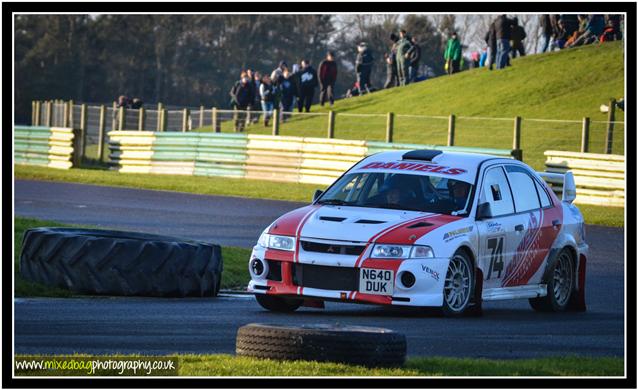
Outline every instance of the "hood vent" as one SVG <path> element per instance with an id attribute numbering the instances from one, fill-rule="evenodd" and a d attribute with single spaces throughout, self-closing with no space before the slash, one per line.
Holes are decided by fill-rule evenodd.
<path id="1" fill-rule="evenodd" d="M 324 216 L 320 216 L 319 218 L 320 220 L 336 222 L 341 222 L 345 220 L 347 218 L 340 217 Z"/>
<path id="2" fill-rule="evenodd" d="M 411 229 L 430 226 L 434 225 L 432 223 L 424 222 L 419 222 L 410 226 L 407 227 L 410 229 Z"/>
<path id="3" fill-rule="evenodd" d="M 367 224 L 379 224 L 387 222 L 385 221 L 371 220 L 365 219 L 361 219 L 359 220 L 358 220 L 354 223 Z"/>

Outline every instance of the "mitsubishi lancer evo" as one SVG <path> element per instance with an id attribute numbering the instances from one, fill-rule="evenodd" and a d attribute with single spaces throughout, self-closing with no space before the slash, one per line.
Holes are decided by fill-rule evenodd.
<path id="1" fill-rule="evenodd" d="M 249 261 L 250 280 L 248 288 L 262 307 L 274 311 L 293 311 L 302 306 L 323 307 L 324 301 L 439 308 L 446 316 L 457 316 L 481 309 L 482 301 L 512 299 L 529 299 L 532 308 L 539 311 L 585 310 L 585 270 L 588 251 L 582 214 L 573 203 L 577 192 L 572 173 L 537 173 L 521 161 L 479 154 L 443 152 L 435 150 L 379 152 L 358 162 L 323 192 L 318 190 L 312 203 L 283 215 L 264 230 L 252 251 Z M 541 177 L 549 177 L 561 185 L 561 200 Z"/>

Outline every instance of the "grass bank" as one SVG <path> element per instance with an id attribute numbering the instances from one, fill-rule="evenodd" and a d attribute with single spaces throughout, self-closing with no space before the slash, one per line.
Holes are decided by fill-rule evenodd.
<path id="1" fill-rule="evenodd" d="M 74 182 L 99 185 L 127 187 L 158 190 L 165 190 L 210 195 L 219 195 L 304 202 L 310 202 L 312 195 L 316 189 L 324 189 L 324 186 L 310 184 L 282 183 L 254 180 L 212 177 L 169 175 L 125 174 L 112 171 L 89 169 L 80 169 L 60 170 L 51 168 L 32 166 L 15 165 L 15 178 L 20 179 Z M 618 227 L 624 227 L 624 208 L 606 207 L 587 205 L 579 205 L 587 223 L 591 224 Z"/>
<path id="2" fill-rule="evenodd" d="M 15 226 L 14 230 L 15 234 L 14 242 L 15 246 L 14 260 L 15 268 L 15 295 L 20 297 L 35 296 L 58 297 L 69 297 L 74 294 L 70 291 L 65 289 L 48 287 L 38 283 L 34 283 L 26 280 L 19 274 L 19 259 L 22 247 L 22 241 L 25 231 L 31 228 L 42 227 L 73 227 L 96 228 L 92 226 L 71 225 L 35 219 L 16 217 L 14 221 Z M 222 289 L 241 289 L 245 287 L 250 279 L 247 267 L 247 262 L 250 255 L 250 249 L 231 247 L 222 247 L 222 256 L 224 263 L 224 269 L 222 277 Z"/>
<path id="3" fill-rule="evenodd" d="M 278 361 L 234 356 L 225 354 L 213 355 L 188 355 L 168 355 L 177 359 L 178 376 L 280 376 L 284 377 L 299 376 L 359 376 L 363 377 L 386 376 L 440 377 L 445 376 L 502 376 L 506 377 L 517 376 L 623 376 L 624 370 L 622 358 L 566 356 L 529 359 L 509 360 L 433 357 L 425 358 L 409 358 L 402 368 L 374 368 L 334 363 L 322 363 L 310 361 Z M 77 375 L 81 373 L 54 370 L 43 370 L 25 375 Z M 141 355 L 111 355 L 110 357 L 138 359 Z M 104 359 L 110 356 L 99 356 Z M 115 372 L 107 375 L 117 375 Z M 74 355 L 79 357 L 88 355 Z"/>
<path id="4" fill-rule="evenodd" d="M 403 87 L 389 89 L 358 97 L 337 101 L 332 109 L 336 112 L 335 138 L 381 140 L 385 137 L 386 117 L 382 115 L 370 117 L 352 116 L 348 115 L 395 113 L 394 130 L 394 142 L 433 144 L 445 145 L 447 140 L 448 114 L 457 114 L 455 143 L 460 146 L 510 148 L 512 144 L 513 117 L 522 116 L 521 146 L 524 152 L 524 161 L 537 169 L 543 168 L 544 159 L 543 152 L 549 150 L 580 151 L 581 119 L 588 116 L 592 121 L 590 128 L 590 152 L 604 153 L 607 114 L 600 112 L 600 105 L 608 103 L 611 97 L 618 99 L 624 96 L 624 71 L 622 42 L 610 42 L 554 52 L 517 58 L 512 61 L 512 66 L 502 70 L 472 69 L 450 76 L 439 77 Z M 328 125 L 328 115 L 294 117 L 281 125 L 280 135 L 326 137 Z M 624 134 L 622 125 L 617 125 L 614 131 L 613 154 L 624 154 Z M 257 134 L 270 134 L 272 130 L 259 123 L 248 127 L 246 131 Z M 311 108 L 312 113 L 327 113 L 329 108 L 316 105 Z M 223 122 L 222 131 L 233 131 L 231 121 Z M 567 120 L 572 122 L 540 122 L 533 119 Z M 442 116 L 442 118 L 418 118 L 400 115 Z M 616 120 L 623 121 L 623 111 L 618 111 Z M 511 120 L 491 120 L 486 118 L 511 118 Z M 200 131 L 212 131 L 209 126 Z"/>

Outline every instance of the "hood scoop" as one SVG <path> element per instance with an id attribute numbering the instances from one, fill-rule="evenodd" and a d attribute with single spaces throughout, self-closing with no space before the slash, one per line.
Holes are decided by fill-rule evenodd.
<path id="1" fill-rule="evenodd" d="M 423 227 L 433 226 L 433 224 L 432 223 L 424 222 L 418 222 L 418 223 L 408 226 L 408 229 L 411 229 Z"/>
<path id="2" fill-rule="evenodd" d="M 336 222 L 341 222 L 345 220 L 347 218 L 340 217 L 324 216 L 320 216 L 319 218 L 320 220 Z"/>
<path id="3" fill-rule="evenodd" d="M 385 221 L 373 220 L 365 219 L 361 219 L 356 221 L 355 222 L 355 223 L 366 224 L 381 224 L 387 222 Z"/>

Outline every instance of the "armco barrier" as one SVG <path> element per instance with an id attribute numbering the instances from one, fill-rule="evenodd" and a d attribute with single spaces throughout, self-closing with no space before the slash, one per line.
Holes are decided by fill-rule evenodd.
<path id="1" fill-rule="evenodd" d="M 513 151 L 508 150 L 455 147 L 445 147 L 433 145 L 403 144 L 350 140 L 245 134 L 207 133 L 174 133 L 139 131 L 114 131 L 109 133 L 110 159 L 114 169 L 124 172 L 177 174 L 211 176 L 243 177 L 253 179 L 329 185 L 351 166 L 366 156 L 380 151 L 431 148 L 443 150 L 485 153 L 507 157 L 513 157 Z"/>
<path id="2" fill-rule="evenodd" d="M 625 203 L 625 155 L 619 155 L 584 153 L 557 151 L 545 151 L 546 161 L 546 172 L 561 173 L 572 171 L 577 189 L 577 196 L 574 203 L 622 207 Z M 562 189 L 560 181 L 548 179 L 556 193 L 561 193 Z"/>
<path id="3" fill-rule="evenodd" d="M 70 169 L 73 165 L 73 146 L 74 134 L 73 129 L 69 128 L 46 127 L 32 126 L 14 126 L 14 162 L 18 164 L 37 165 L 63 169 Z"/>

